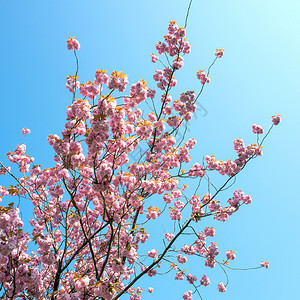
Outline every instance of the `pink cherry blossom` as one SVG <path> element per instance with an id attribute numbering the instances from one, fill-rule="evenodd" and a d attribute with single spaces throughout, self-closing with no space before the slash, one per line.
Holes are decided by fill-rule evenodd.
<path id="1" fill-rule="evenodd" d="M 206 84 L 204 83 L 209 83 L 210 81 L 210 79 L 204 71 L 205 70 L 199 70 L 197 73 L 197 77 L 201 82 L 202 85 Z"/>
<path id="2" fill-rule="evenodd" d="M 274 125 L 278 125 L 281 121 L 281 115 L 276 115 L 278 116 L 272 116 L 272 121 Z"/>
<path id="3" fill-rule="evenodd" d="M 156 54 L 155 56 L 152 52 L 151 57 L 151 61 L 154 63 L 159 60 L 159 58 Z"/>
<path id="4" fill-rule="evenodd" d="M 78 41 L 75 37 L 70 37 L 67 41 L 67 46 L 68 50 L 78 50 L 80 49 L 80 45 Z"/>
<path id="5" fill-rule="evenodd" d="M 192 300 L 192 291 L 188 291 L 184 293 L 183 298 L 183 299 L 188 300 Z"/>
<path id="6" fill-rule="evenodd" d="M 268 268 L 269 268 L 269 262 L 265 261 L 263 261 L 260 263 L 261 267 Z"/>
<path id="7" fill-rule="evenodd" d="M 226 288 L 222 282 L 218 284 L 218 288 L 219 292 L 226 292 Z"/>
<path id="8" fill-rule="evenodd" d="M 177 257 L 178 262 L 183 264 L 187 262 L 187 257 L 186 256 L 182 256 L 180 253 Z"/>
<path id="9" fill-rule="evenodd" d="M 235 252 L 231 250 L 228 250 L 226 253 L 227 260 L 234 260 L 236 257 Z"/>
<path id="10" fill-rule="evenodd" d="M 254 133 L 259 134 L 263 134 L 264 130 L 262 127 L 262 126 L 254 124 L 255 125 L 252 125 L 253 134 Z"/>
<path id="11" fill-rule="evenodd" d="M 22 133 L 23 135 L 30 134 L 31 133 L 30 129 L 24 128 L 22 129 Z"/>
<path id="12" fill-rule="evenodd" d="M 219 57 L 217 58 L 222 58 L 224 54 L 224 51 L 226 50 L 222 49 L 216 49 L 215 56 Z"/>
<path id="13" fill-rule="evenodd" d="M 154 249 L 148 252 L 148 256 L 152 258 L 155 258 L 157 254 L 157 250 Z"/>
<path id="14" fill-rule="evenodd" d="M 200 281 L 200 284 L 206 286 L 210 284 L 210 282 L 209 278 L 205 275 L 203 275 Z"/>
<path id="15" fill-rule="evenodd" d="M 206 227 L 204 230 L 204 234 L 207 236 L 213 237 L 215 235 L 215 231 L 214 227 Z"/>

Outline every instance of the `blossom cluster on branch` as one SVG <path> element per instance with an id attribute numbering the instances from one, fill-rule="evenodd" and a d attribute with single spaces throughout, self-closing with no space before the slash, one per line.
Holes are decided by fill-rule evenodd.
<path id="1" fill-rule="evenodd" d="M 14 175 L 11 168 L 1 163 L 0 174 L 12 175 L 17 184 L 9 187 L 0 186 L 0 200 L 10 196 L 18 197 L 33 204 L 33 217 L 30 221 L 31 233 L 24 232 L 19 209 L 12 203 L 0 207 L 0 291 L 3 299 L 55 299 L 68 300 L 91 299 L 117 299 L 126 294 L 133 300 L 140 300 L 144 292 L 153 293 L 153 287 L 141 288 L 137 282 L 144 276 L 157 276 L 166 272 L 173 272 L 174 280 L 186 280 L 193 288 L 183 294 L 183 299 L 192 299 L 192 295 L 202 287 L 210 285 L 210 279 L 204 274 L 192 274 L 180 265 L 188 265 L 188 256 L 198 256 L 209 269 L 217 266 L 228 267 L 228 263 L 236 258 L 235 252 L 230 250 L 222 254 L 213 238 L 215 234 L 215 228 L 201 225 L 201 220 L 210 216 L 216 220 L 225 222 L 244 205 L 252 203 L 251 197 L 240 190 L 234 191 L 230 199 L 222 199 L 221 193 L 252 159 L 262 155 L 262 142 L 245 145 L 243 139 L 236 139 L 233 143 L 237 156 L 235 160 L 220 161 L 213 155 L 207 155 L 204 160 L 192 164 L 191 152 L 197 143 L 195 139 L 184 140 L 176 138 L 178 133 L 192 118 L 197 106 L 197 98 L 194 91 L 183 91 L 177 100 L 172 98 L 170 91 L 178 84 L 174 74 L 184 66 L 184 56 L 190 53 L 191 47 L 186 38 L 185 28 L 178 26 L 175 21 L 171 21 L 163 41 L 156 44 L 157 55 L 151 54 L 151 62 L 162 63 L 163 68 L 155 70 L 153 77 L 158 89 L 150 88 L 143 79 L 129 86 L 129 94 L 123 95 L 129 84 L 127 75 L 119 71 L 113 71 L 110 75 L 104 70 L 96 70 L 94 81 L 79 82 L 77 73 L 67 77 L 66 88 L 75 96 L 66 113 L 67 119 L 60 136 L 56 134 L 49 135 L 48 142 L 55 152 L 53 168 L 42 169 L 26 152 L 26 144 L 18 145 L 16 150 L 7 154 L 9 162 L 18 166 L 19 175 Z M 193 179 L 208 184 L 210 172 L 217 172 L 224 176 L 224 184 L 213 191 L 200 193 L 188 187 L 186 181 Z M 153 249 L 150 243 L 150 235 L 147 231 L 153 222 L 159 222 L 161 218 L 168 219 L 174 230 L 155 237 L 156 241 L 163 238 L 163 248 Z M 196 75 L 203 86 L 210 82 L 209 71 L 200 70 Z M 68 38 L 66 47 L 76 53 L 81 44 L 74 38 Z M 146 151 L 140 151 L 139 159 L 132 161 L 131 152 L 140 150 L 141 144 Z M 190 233 L 194 240 L 187 245 L 181 237 L 185 233 Z M 257 136 L 263 134 L 263 127 L 253 124 L 253 131 Z M 224 49 L 216 49 L 215 60 L 223 57 Z M 220 292 L 225 292 L 227 284 L 220 282 L 217 287 Z M 273 126 L 279 124 L 281 116 L 273 116 Z M 25 128 L 21 131 L 25 136 L 31 132 Z M 267 261 L 258 266 L 268 268 Z M 28 252 L 29 243 L 35 249 Z M 219 257 L 223 255 L 223 262 Z"/>

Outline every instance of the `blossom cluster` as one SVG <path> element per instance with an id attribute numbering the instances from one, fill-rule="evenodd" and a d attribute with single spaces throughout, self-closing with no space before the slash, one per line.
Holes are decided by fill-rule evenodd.
<path id="1" fill-rule="evenodd" d="M 68 50 L 79 50 L 80 48 L 80 44 L 76 38 L 74 37 L 70 37 L 67 41 L 67 46 Z"/>

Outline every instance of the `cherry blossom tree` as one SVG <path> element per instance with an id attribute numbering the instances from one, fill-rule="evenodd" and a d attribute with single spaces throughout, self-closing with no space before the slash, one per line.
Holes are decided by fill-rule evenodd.
<path id="1" fill-rule="evenodd" d="M 132 300 L 142 299 L 143 293 L 154 293 L 153 287 L 142 288 L 139 283 L 142 278 L 172 273 L 175 280 L 186 280 L 191 287 L 179 297 L 188 300 L 196 293 L 201 297 L 201 289 L 210 284 L 210 279 L 204 274 L 192 274 L 188 271 L 189 257 L 195 256 L 208 268 L 221 267 L 225 273 L 230 261 L 236 258 L 235 252 L 231 250 L 221 254 L 214 238 L 215 228 L 202 226 L 202 219 L 212 218 L 221 222 L 227 221 L 244 206 L 252 202 L 251 196 L 237 189 L 228 200 L 222 197 L 222 192 L 233 184 L 236 177 L 254 159 L 262 155 L 262 145 L 272 128 L 281 122 L 280 115 L 272 117 L 270 129 L 265 133 L 261 126 L 254 124 L 252 130 L 256 137 L 254 143 L 245 146 L 243 139 L 233 140 L 236 159 L 223 161 L 209 154 L 197 163 L 191 164 L 191 154 L 197 140 L 184 138 L 187 127 L 196 111 L 198 98 L 210 80 L 209 74 L 212 66 L 225 55 L 223 49 L 216 50 L 214 59 L 207 71 L 201 70 L 196 73 L 201 88 L 198 92 L 184 91 L 177 97 L 172 95 L 172 89 L 178 84 L 175 75 L 184 65 L 184 56 L 190 53 L 191 47 L 186 38 L 186 25 L 181 27 L 171 20 L 163 40 L 155 45 L 157 54 L 151 54 L 151 62 L 159 65 L 152 75 L 157 87 L 149 87 L 143 79 L 129 86 L 128 76 L 120 71 L 96 70 L 93 80 L 79 83 L 77 51 L 81 48 L 75 37 L 67 39 L 67 48 L 74 53 L 77 66 L 76 74 L 68 76 L 66 86 L 72 95 L 72 101 L 67 110 L 65 128 L 60 135 L 50 134 L 47 140 L 55 152 L 53 167 L 44 169 L 26 152 L 26 142 L 7 154 L 8 164 L 0 162 L 0 174 L 13 177 L 16 183 L 8 187 L 0 186 L 0 200 L 4 202 L 0 209 L 0 283 L 1 299 L 60 299 L 64 300 L 87 299 L 119 299 L 127 296 Z M 31 202 L 34 207 L 30 233 L 24 232 L 18 204 L 10 203 L 11 197 Z M 173 230 L 165 231 L 162 236 L 150 236 L 149 229 L 156 224 L 162 224 L 167 221 Z M 210 174 L 217 172 L 222 175 L 223 184 L 217 188 L 210 180 Z M 163 241 L 161 249 L 153 249 L 151 239 Z M 216 288 L 221 292 L 225 292 L 229 282 L 220 282 Z M 262 261 L 256 268 L 268 268 L 268 262 Z M 196 188 L 191 188 L 187 185 L 192 180 L 197 181 Z M 25 137 L 31 132 L 24 127 L 22 132 Z M 18 174 L 12 170 L 17 166 Z"/>

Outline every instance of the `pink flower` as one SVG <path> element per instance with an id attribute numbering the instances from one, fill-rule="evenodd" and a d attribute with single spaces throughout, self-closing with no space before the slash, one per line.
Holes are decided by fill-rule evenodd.
<path id="1" fill-rule="evenodd" d="M 152 277 L 156 275 L 157 271 L 153 269 L 150 269 L 147 274 L 148 274 L 149 277 Z"/>
<path id="2" fill-rule="evenodd" d="M 204 168 L 198 163 L 194 164 L 190 169 L 188 173 L 190 175 L 188 176 L 195 177 L 204 177 L 205 173 Z"/>
<path id="3" fill-rule="evenodd" d="M 30 129 L 24 128 L 22 130 L 22 134 L 25 135 L 30 133 L 31 132 Z"/>
<path id="4" fill-rule="evenodd" d="M 173 64 L 173 68 L 176 70 L 178 70 L 183 67 L 184 63 L 184 61 L 182 57 L 180 55 L 179 57 L 174 59 Z"/>
<path id="5" fill-rule="evenodd" d="M 157 55 L 154 55 L 152 52 L 151 56 L 151 60 L 153 63 L 157 63 L 155 62 L 159 60 L 159 59 Z"/>
<path id="6" fill-rule="evenodd" d="M 174 204 L 174 206 L 178 209 L 182 209 L 184 207 L 184 203 L 178 199 Z"/>
<path id="7" fill-rule="evenodd" d="M 111 73 L 110 82 L 109 80 L 108 87 L 110 89 L 116 89 L 120 92 L 124 92 L 128 83 L 128 79 L 127 75 L 122 72 L 119 72 L 115 71 Z"/>
<path id="8" fill-rule="evenodd" d="M 269 268 L 269 262 L 265 261 L 263 261 L 260 263 L 261 267 Z"/>
<path id="9" fill-rule="evenodd" d="M 170 207 L 170 216 L 172 220 L 181 220 L 182 216 L 180 211 L 179 210 L 171 209 Z"/>
<path id="10" fill-rule="evenodd" d="M 197 142 L 194 138 L 190 139 L 189 140 L 185 142 L 184 146 L 190 149 L 193 149 L 195 145 Z"/>
<path id="11" fill-rule="evenodd" d="M 210 282 L 209 278 L 205 275 L 203 275 L 200 281 L 200 284 L 206 286 L 210 284 Z"/>
<path id="12" fill-rule="evenodd" d="M 76 75 L 70 76 L 70 74 L 67 78 L 66 88 L 72 93 L 73 93 L 75 89 L 79 89 L 80 85 L 80 82 L 76 79 L 79 79 L 79 77 L 74 76 Z"/>
<path id="13" fill-rule="evenodd" d="M 184 275 L 182 271 L 181 271 L 177 273 L 176 272 L 175 279 L 176 280 L 183 280 L 184 279 Z"/>
<path id="14" fill-rule="evenodd" d="M 226 256 L 228 260 L 234 260 L 236 257 L 235 252 L 231 250 L 229 250 L 226 252 Z"/>
<path id="15" fill-rule="evenodd" d="M 11 167 L 1 167 L 0 170 L 0 175 L 5 175 L 7 171 L 10 172 L 11 171 Z M 1 194 L 1 190 L 2 186 L 0 186 L 0 196 L 4 196 Z"/>
<path id="16" fill-rule="evenodd" d="M 187 261 L 187 260 L 186 256 L 182 256 L 180 253 L 177 257 L 178 262 L 181 263 L 186 263 Z"/>
<path id="17" fill-rule="evenodd" d="M 210 236 L 213 237 L 215 235 L 215 231 L 214 227 L 207 227 L 204 229 L 204 233 L 206 236 Z"/>
<path id="18" fill-rule="evenodd" d="M 157 250 L 154 249 L 148 252 L 148 256 L 152 258 L 155 258 L 157 254 Z"/>
<path id="19" fill-rule="evenodd" d="M 210 81 L 210 79 L 204 71 L 205 70 L 199 70 L 196 75 L 197 75 L 197 77 L 201 82 L 201 84 L 209 83 Z"/>
<path id="20" fill-rule="evenodd" d="M 224 51 L 226 50 L 222 49 L 216 49 L 215 56 L 219 57 L 217 58 L 222 58 L 224 54 Z"/>
<path id="21" fill-rule="evenodd" d="M 175 234 L 170 233 L 166 232 L 168 233 L 165 233 L 165 238 L 168 240 L 166 241 L 171 241 L 173 239 L 174 235 Z"/>
<path id="22" fill-rule="evenodd" d="M 182 195 L 181 191 L 178 189 L 173 191 L 172 192 L 172 196 L 173 194 L 174 198 L 180 198 Z"/>
<path id="23" fill-rule="evenodd" d="M 156 90 L 153 90 L 149 89 L 147 93 L 147 97 L 152 98 L 150 99 L 154 99 L 156 92 Z"/>
<path id="24" fill-rule="evenodd" d="M 218 284 L 218 288 L 219 292 L 225 292 L 226 290 L 226 288 L 222 282 Z"/>
<path id="25" fill-rule="evenodd" d="M 156 219 L 160 216 L 161 212 L 157 207 L 151 207 L 151 205 L 148 209 L 148 211 L 146 215 L 147 218 L 150 219 Z"/>
<path id="26" fill-rule="evenodd" d="M 169 195 L 167 192 L 166 194 L 164 194 L 163 198 L 165 202 L 169 204 L 170 203 L 171 203 L 174 198 L 174 196 L 173 195 Z"/>
<path id="27" fill-rule="evenodd" d="M 78 41 L 77 41 L 75 37 L 71 38 L 71 36 L 67 41 L 67 46 L 68 50 L 78 50 L 80 49 L 80 45 Z"/>
<path id="28" fill-rule="evenodd" d="M 272 121 L 274 125 L 278 125 L 281 121 L 281 115 L 276 115 L 278 116 L 272 116 Z"/>
<path id="29" fill-rule="evenodd" d="M 95 83 L 98 84 L 103 84 L 107 85 L 108 84 L 109 76 L 106 74 L 104 74 L 108 71 L 100 69 L 96 71 L 95 76 Z"/>
<path id="30" fill-rule="evenodd" d="M 254 124 L 253 126 L 252 124 L 252 127 L 253 133 L 258 134 L 263 134 L 264 130 L 262 126 Z"/>
<path id="31" fill-rule="evenodd" d="M 195 276 L 190 275 L 192 274 L 187 274 L 186 278 L 187 276 L 187 280 L 190 284 L 194 284 L 195 281 L 197 281 L 197 277 Z"/>
<path id="32" fill-rule="evenodd" d="M 151 287 L 149 287 L 148 290 L 149 293 L 153 293 L 154 289 Z"/>
<path id="33" fill-rule="evenodd" d="M 192 300 L 192 291 L 187 291 L 185 294 L 184 292 L 183 299 L 188 300 Z"/>

